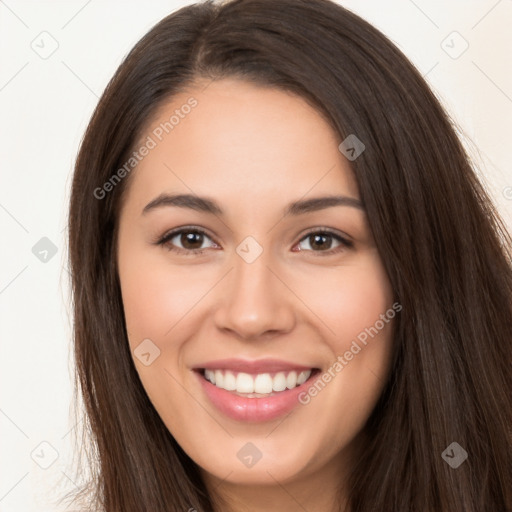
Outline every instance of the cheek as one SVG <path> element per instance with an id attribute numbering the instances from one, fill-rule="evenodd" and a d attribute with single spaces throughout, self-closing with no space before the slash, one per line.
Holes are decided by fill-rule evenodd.
<path id="1" fill-rule="evenodd" d="M 183 340 L 187 339 L 189 333 L 180 330 L 187 324 L 182 321 L 193 306 L 205 292 L 197 281 L 190 279 L 190 273 L 179 267 L 172 268 L 159 258 L 154 258 L 150 253 L 123 252 L 118 261 L 119 275 L 128 339 L 135 366 L 147 394 L 157 411 L 167 420 L 166 413 L 173 411 L 172 423 L 180 424 L 179 413 L 187 409 L 187 397 L 175 379 L 179 372 L 180 350 Z M 149 365 L 136 354 L 150 353 Z"/>
<path id="2" fill-rule="evenodd" d="M 163 339 L 169 332 L 187 313 L 191 308 L 208 290 L 208 279 L 204 280 L 190 277 L 190 271 L 182 267 L 171 268 L 160 261 L 147 261 L 142 265 L 134 258 L 127 257 L 121 260 L 119 269 L 121 288 L 127 328 L 132 344 L 140 338 L 147 338 Z"/>
<path id="3" fill-rule="evenodd" d="M 304 396 L 304 402 L 315 401 L 313 408 L 328 404 L 324 412 L 324 417 L 328 416 L 337 425 L 342 424 L 346 426 L 345 432 L 355 431 L 360 428 L 365 419 L 370 413 L 382 390 L 390 369 L 393 339 L 393 326 L 397 313 L 393 307 L 393 293 L 388 277 L 377 253 L 368 253 L 365 258 L 361 258 L 356 264 L 339 267 L 329 275 L 319 273 L 318 278 L 304 283 L 304 293 L 306 285 L 310 290 L 308 306 L 322 320 L 316 324 L 324 326 L 325 342 L 329 346 L 330 364 L 324 372 L 323 384 L 312 390 L 310 396 Z M 316 400 L 316 396 L 321 394 L 324 399 Z M 315 282 L 315 287 L 311 288 L 311 282 Z M 331 391 L 325 392 L 324 387 Z"/>
<path id="4" fill-rule="evenodd" d="M 302 284 L 302 297 L 307 297 L 306 304 L 320 319 L 326 330 L 326 339 L 331 340 L 331 344 L 337 353 L 343 353 L 352 340 L 375 324 L 392 305 L 393 297 L 391 286 L 388 277 L 376 252 L 371 252 L 366 254 L 355 263 L 337 267 L 326 272 L 325 269 L 319 269 L 317 275 L 306 275 Z"/>
<path id="5" fill-rule="evenodd" d="M 322 415 L 331 432 L 332 438 L 340 445 L 345 444 L 349 438 L 361 430 L 374 407 L 383 389 L 390 370 L 393 340 L 393 326 L 397 313 L 393 307 L 393 296 L 388 277 L 377 254 L 372 254 L 357 265 L 341 269 L 330 279 L 325 281 L 327 293 L 323 296 L 317 294 L 317 301 L 314 306 L 331 332 L 328 338 L 333 361 L 325 372 L 319 385 L 308 390 L 308 394 L 303 397 L 304 403 L 309 403 L 311 415 Z"/>

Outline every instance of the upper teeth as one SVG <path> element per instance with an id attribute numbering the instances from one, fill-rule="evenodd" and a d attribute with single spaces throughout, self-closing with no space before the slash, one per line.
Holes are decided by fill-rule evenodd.
<path id="1" fill-rule="evenodd" d="M 297 373 L 296 371 L 286 372 L 278 372 L 272 377 L 269 373 L 265 373 L 253 375 L 241 372 L 236 374 L 230 371 L 205 369 L 204 377 L 217 387 L 230 391 L 235 391 L 239 393 L 252 393 L 265 394 L 282 391 L 286 389 L 291 389 L 304 383 L 311 376 L 311 370 L 303 371 Z"/>

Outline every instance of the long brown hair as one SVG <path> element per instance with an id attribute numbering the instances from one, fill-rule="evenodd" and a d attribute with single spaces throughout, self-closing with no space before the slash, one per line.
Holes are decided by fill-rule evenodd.
<path id="1" fill-rule="evenodd" d="M 209 1 L 187 6 L 163 19 L 130 51 L 102 95 L 82 141 L 73 178 L 69 220 L 69 243 L 74 305 L 74 338 L 77 373 L 93 443 L 94 493 L 91 499 L 107 512 L 214 511 L 213 502 L 195 464 L 173 438 L 146 395 L 130 356 L 115 258 L 119 206 L 129 178 L 122 180 L 99 200 L 94 194 L 122 167 L 147 122 L 159 106 L 199 78 L 238 77 L 296 93 L 311 102 L 330 122 L 341 140 L 354 133 L 367 147 L 352 164 L 374 237 L 402 312 L 397 319 L 393 368 L 380 399 L 365 428 L 369 441 L 349 480 L 349 502 L 352 512 L 386 511 L 393 512 L 504 512 L 512 507 L 512 270 L 511 237 L 479 181 L 448 117 L 418 71 L 386 37 L 359 17 L 330 0 L 236 0 L 219 4 Z M 468 453 L 468 459 L 455 470 L 441 454 L 455 441 Z"/>

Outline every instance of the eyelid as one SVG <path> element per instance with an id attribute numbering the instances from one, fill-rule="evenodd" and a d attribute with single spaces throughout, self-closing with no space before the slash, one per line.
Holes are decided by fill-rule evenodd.
<path id="1" fill-rule="evenodd" d="M 303 240 L 307 236 L 314 233 L 325 233 L 341 238 L 345 243 L 353 245 L 353 239 L 347 234 L 338 230 L 335 230 L 331 228 L 319 226 L 319 227 L 312 228 L 305 232 L 302 236 L 299 241 Z"/>
<path id="2" fill-rule="evenodd" d="M 188 225 L 187 226 L 183 226 L 172 229 L 166 232 L 162 235 L 157 237 L 157 238 L 153 243 L 157 245 L 163 245 L 167 243 L 171 239 L 180 234 L 184 232 L 196 232 L 204 235 L 213 241 L 217 245 L 219 245 L 215 240 L 213 236 L 209 234 L 209 232 L 203 228 L 198 226 Z M 187 250 L 187 252 L 193 252 L 193 250 Z"/>

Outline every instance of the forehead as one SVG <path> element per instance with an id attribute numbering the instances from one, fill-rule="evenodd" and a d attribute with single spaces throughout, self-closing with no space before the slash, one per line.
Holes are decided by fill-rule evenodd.
<path id="1" fill-rule="evenodd" d="M 138 145 L 146 143 L 152 147 L 138 163 L 133 173 L 128 196 L 140 206 L 162 192 L 183 192 L 201 195 L 215 196 L 219 202 L 251 206 L 256 204 L 287 203 L 302 196 L 339 193 L 358 198 L 357 185 L 348 162 L 338 149 L 341 140 L 322 115 L 303 98 L 276 88 L 264 87 L 236 79 L 224 79 L 211 82 L 200 82 L 161 105 L 141 134 Z"/>

